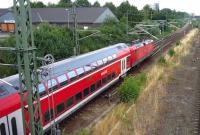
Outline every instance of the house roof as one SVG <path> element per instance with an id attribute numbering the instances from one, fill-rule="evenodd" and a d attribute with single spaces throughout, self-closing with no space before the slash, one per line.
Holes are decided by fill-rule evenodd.
<path id="1" fill-rule="evenodd" d="M 73 15 L 73 10 L 72 8 L 68 9 L 64 8 L 35 8 L 33 9 L 32 10 L 32 17 L 33 23 L 42 22 L 51 22 L 66 23 L 69 19 L 69 22 L 73 22 L 73 18 L 72 13 Z M 109 11 L 110 11 L 110 9 L 105 7 L 82 7 L 80 8 L 76 8 L 77 20 L 78 23 L 95 23 L 95 22 L 104 12 Z M 111 16 L 117 19 L 114 14 L 111 13 L 113 12 L 109 12 Z"/>
<path id="2" fill-rule="evenodd" d="M 78 8 L 76 9 L 77 17 L 77 21 L 83 23 L 93 23 L 105 12 L 108 8 L 93 7 L 91 8 Z"/>
<path id="3" fill-rule="evenodd" d="M 0 16 L 1 16 L 10 10 L 8 9 L 0 9 Z"/>
<path id="4" fill-rule="evenodd" d="M 32 22 L 35 23 L 47 22 L 52 23 L 67 23 L 69 19 L 70 24 L 71 23 L 73 22 L 73 10 L 72 8 L 68 9 L 64 8 L 34 8 L 31 10 L 32 18 Z M 109 8 L 103 7 L 79 7 L 81 8 L 76 8 L 77 20 L 78 23 L 102 23 L 108 15 L 112 17 L 117 19 L 115 20 L 118 20 L 115 15 L 111 12 Z M 8 13 L 12 11 L 10 11 L 7 9 L 2 9 L 2 12 L 0 9 L 0 14 L 1 14 L 5 17 L 1 17 L 0 15 L 0 20 L 5 20 L 5 19 L 13 18 L 13 13 Z"/>

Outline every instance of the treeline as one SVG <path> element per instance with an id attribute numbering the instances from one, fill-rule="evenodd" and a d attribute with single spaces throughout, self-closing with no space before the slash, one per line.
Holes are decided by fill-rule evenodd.
<path id="1" fill-rule="evenodd" d="M 129 18 L 129 20 L 133 26 L 136 23 L 134 22 L 139 22 L 145 20 L 162 20 L 179 19 L 190 16 L 185 12 L 181 12 L 169 9 L 170 8 L 166 8 L 161 10 L 154 11 L 156 10 L 151 9 L 149 5 L 144 6 L 142 10 L 138 10 L 136 6 L 132 5 L 127 1 L 122 2 L 117 8 L 112 2 L 108 2 L 104 4 L 106 5 L 101 6 L 99 2 L 97 1 L 92 4 L 87 0 L 76 0 L 73 2 L 70 0 L 60 0 L 57 4 L 49 3 L 46 5 L 42 2 L 41 1 L 35 2 L 31 2 L 31 7 L 34 8 L 40 8 L 51 7 L 60 8 L 58 7 L 66 8 L 70 8 L 74 5 L 77 7 L 107 7 L 120 19 L 128 14 Z"/>

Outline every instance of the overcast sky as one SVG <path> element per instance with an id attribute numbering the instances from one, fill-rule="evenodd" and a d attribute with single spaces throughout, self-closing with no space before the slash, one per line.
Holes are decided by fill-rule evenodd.
<path id="1" fill-rule="evenodd" d="M 168 8 L 175 9 L 181 11 L 185 11 L 189 13 L 194 13 L 198 15 L 200 15 L 200 0 L 129 0 L 130 3 L 136 6 L 140 9 L 145 5 L 148 4 L 156 3 L 160 3 L 160 8 Z M 0 0 L 0 8 L 5 8 L 9 7 L 13 5 L 13 0 Z M 126 0 L 98 0 L 102 6 L 106 2 L 112 2 L 117 6 L 122 2 Z M 46 5 L 48 2 L 55 3 L 56 3 L 60 0 L 30 0 L 33 1 L 43 1 Z M 97 0 L 88 0 L 92 3 L 93 3 Z"/>

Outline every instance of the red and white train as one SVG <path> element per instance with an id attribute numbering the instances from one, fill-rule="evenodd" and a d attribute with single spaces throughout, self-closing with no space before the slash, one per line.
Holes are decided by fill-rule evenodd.
<path id="1" fill-rule="evenodd" d="M 142 61 L 147 58 L 153 53 L 154 47 L 151 40 L 146 40 L 139 42 L 134 42 L 129 45 L 121 43 L 85 54 L 58 62 L 47 66 L 52 68 L 53 75 L 49 76 L 49 80 L 40 80 L 39 89 L 42 115 L 42 119 L 43 129 L 46 131 L 51 125 L 53 121 L 57 123 L 64 119 L 81 107 L 105 90 L 110 86 L 116 82 L 119 78 L 125 76 L 128 70 L 135 66 Z M 15 88 L 19 86 L 19 82 L 18 75 L 14 75 L 0 80 L 0 135 L 23 135 L 24 133 L 23 128 L 21 103 L 20 101 L 20 97 L 17 90 Z"/>

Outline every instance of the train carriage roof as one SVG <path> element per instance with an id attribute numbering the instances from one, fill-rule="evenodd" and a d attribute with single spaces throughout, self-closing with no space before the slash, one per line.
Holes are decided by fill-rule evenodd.
<path id="1" fill-rule="evenodd" d="M 114 54 L 115 54 L 121 50 L 129 47 L 124 43 L 120 43 L 115 45 L 101 49 L 88 53 L 75 57 L 73 57 L 57 62 L 53 64 L 51 64 L 47 66 L 41 67 L 44 68 L 51 68 L 51 70 L 50 70 L 53 75 L 49 76 L 49 77 L 47 76 L 46 78 L 50 78 L 61 75 L 62 74 L 66 72 L 74 69 L 77 68 L 90 64 L 99 60 L 101 60 L 109 56 L 111 56 Z M 19 87 L 19 83 L 18 74 L 2 79 L 10 83 L 15 86 Z M 40 77 L 40 81 L 42 80 Z"/>
<path id="2" fill-rule="evenodd" d="M 0 79 L 0 99 L 11 94 L 16 92 L 16 89 L 11 85 L 7 83 Z"/>

